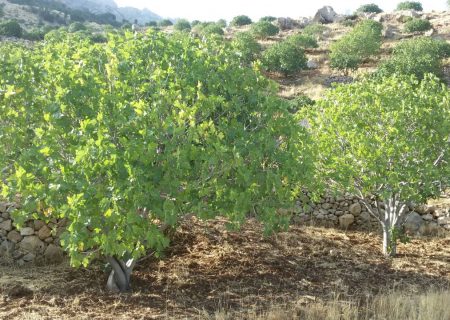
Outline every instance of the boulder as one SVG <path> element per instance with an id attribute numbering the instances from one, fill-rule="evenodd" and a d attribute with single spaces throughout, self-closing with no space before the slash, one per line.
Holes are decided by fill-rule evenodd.
<path id="1" fill-rule="evenodd" d="M 7 204 L 5 203 L 0 203 L 0 213 L 3 213 L 7 211 Z"/>
<path id="2" fill-rule="evenodd" d="M 450 217 L 441 217 L 439 218 L 438 219 L 438 224 L 441 225 L 445 225 L 450 224 Z"/>
<path id="3" fill-rule="evenodd" d="M 34 230 L 36 231 L 40 230 L 44 225 L 45 227 L 45 222 L 41 220 L 35 220 L 34 223 Z"/>
<path id="4" fill-rule="evenodd" d="M 317 62 L 318 61 L 316 61 L 312 59 L 310 59 L 309 61 L 308 59 L 307 66 L 310 69 L 317 69 L 319 66 Z"/>
<path id="5" fill-rule="evenodd" d="M 20 242 L 23 238 L 21 234 L 16 230 L 13 230 L 9 232 L 7 236 L 7 239 L 15 243 L 16 243 Z"/>
<path id="6" fill-rule="evenodd" d="M 394 14 L 394 19 L 398 22 L 404 23 L 405 22 L 409 19 L 412 18 L 416 18 L 421 16 L 421 14 L 414 10 L 402 10 L 400 11 L 396 11 Z"/>
<path id="7" fill-rule="evenodd" d="M 50 263 L 58 263 L 62 262 L 63 258 L 63 252 L 62 248 L 57 246 L 53 244 L 49 244 L 44 254 L 46 260 Z"/>
<path id="8" fill-rule="evenodd" d="M 12 242 L 7 240 L 4 240 L 0 245 L 0 257 L 9 256 L 10 256 L 13 254 L 15 247 L 15 243 Z"/>
<path id="9" fill-rule="evenodd" d="M 7 220 L 0 223 L 0 229 L 2 229 L 9 232 L 10 231 L 12 230 L 12 220 Z"/>
<path id="10" fill-rule="evenodd" d="M 20 230 L 20 234 L 23 236 L 30 236 L 34 234 L 34 228 L 28 227 L 26 227 Z"/>
<path id="11" fill-rule="evenodd" d="M 361 204 L 357 202 L 358 203 L 353 203 L 349 208 L 349 212 L 354 216 L 359 216 L 361 214 L 362 208 Z"/>
<path id="12" fill-rule="evenodd" d="M 275 22 L 276 25 L 282 30 L 289 30 L 294 28 L 295 23 L 293 19 L 289 18 L 279 17 Z"/>
<path id="13" fill-rule="evenodd" d="M 47 238 L 49 238 L 51 235 L 52 231 L 48 226 L 44 225 L 40 230 L 39 228 L 38 235 L 39 239 L 44 240 Z"/>
<path id="14" fill-rule="evenodd" d="M 35 253 L 41 253 L 43 252 L 45 248 L 45 244 L 38 237 L 34 235 L 30 236 L 25 236 L 23 240 L 20 243 L 20 247 L 24 250 L 28 252 Z"/>
<path id="15" fill-rule="evenodd" d="M 312 20 L 310 18 L 304 17 L 302 17 L 300 18 L 296 21 L 296 23 L 300 28 L 303 28 L 310 24 Z"/>
<path id="16" fill-rule="evenodd" d="M 407 217 L 404 224 L 405 230 L 407 233 L 412 234 L 416 234 L 419 230 L 424 221 L 421 216 L 416 212 L 411 212 Z"/>
<path id="17" fill-rule="evenodd" d="M 339 217 L 339 224 L 342 229 L 348 229 L 349 226 L 354 223 L 355 219 L 355 217 L 351 214 L 345 214 Z"/>
<path id="18" fill-rule="evenodd" d="M 331 6 L 324 6 L 324 7 L 318 10 L 313 19 L 313 22 L 325 24 L 337 22 L 342 19 L 334 10 Z"/>

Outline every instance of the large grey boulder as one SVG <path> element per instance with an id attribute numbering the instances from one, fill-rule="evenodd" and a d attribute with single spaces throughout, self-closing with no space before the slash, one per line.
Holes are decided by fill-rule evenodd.
<path id="1" fill-rule="evenodd" d="M 20 243 L 20 247 L 24 250 L 28 252 L 35 253 L 39 253 L 39 254 L 43 252 L 45 248 L 45 244 L 38 237 L 34 235 L 30 236 L 26 236 Z"/>
<path id="2" fill-rule="evenodd" d="M 417 234 L 424 221 L 421 215 L 416 212 L 411 212 L 406 218 L 404 225 L 405 231 L 410 234 Z"/>
<path id="3" fill-rule="evenodd" d="M 293 29 L 295 25 L 295 21 L 292 19 L 288 17 L 287 18 L 283 17 L 279 17 L 275 22 L 276 25 L 282 30 L 288 30 Z"/>
<path id="4" fill-rule="evenodd" d="M 325 24 L 332 23 L 340 21 L 343 17 L 338 15 L 331 6 L 324 6 L 323 8 L 319 9 L 313 19 L 313 22 Z"/>

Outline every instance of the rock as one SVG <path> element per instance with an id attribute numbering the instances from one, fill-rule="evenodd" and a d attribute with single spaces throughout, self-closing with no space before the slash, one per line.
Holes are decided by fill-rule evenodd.
<path id="1" fill-rule="evenodd" d="M 432 222 L 428 223 L 425 223 L 421 225 L 418 232 L 422 235 L 425 236 L 435 236 L 439 235 L 440 231 L 440 227 L 436 223 Z"/>
<path id="2" fill-rule="evenodd" d="M 430 29 L 430 30 L 424 32 L 424 36 L 426 36 L 430 37 L 434 34 L 435 30 L 434 29 Z"/>
<path id="3" fill-rule="evenodd" d="M 0 213 L 3 213 L 7 211 L 7 204 L 5 203 L 0 203 Z"/>
<path id="4" fill-rule="evenodd" d="M 419 230 L 421 226 L 424 222 L 421 216 L 416 212 L 411 212 L 407 217 L 404 224 L 405 230 L 407 233 L 412 234 L 416 234 Z"/>
<path id="5" fill-rule="evenodd" d="M 363 223 L 367 223 L 367 222 L 371 221 L 372 217 L 370 213 L 368 212 L 362 212 L 359 217 Z"/>
<path id="6" fill-rule="evenodd" d="M 315 60 L 311 59 L 309 61 L 308 59 L 307 66 L 310 69 L 317 69 L 319 66 L 317 62 Z"/>
<path id="7" fill-rule="evenodd" d="M 59 247 L 53 244 L 49 244 L 44 254 L 46 260 L 50 263 L 58 263 L 62 262 L 63 258 L 63 250 Z"/>
<path id="8" fill-rule="evenodd" d="M 300 18 L 296 21 L 297 25 L 301 28 L 303 28 L 310 24 L 311 24 L 312 19 L 305 17 L 302 17 Z"/>
<path id="9" fill-rule="evenodd" d="M 30 262 L 34 260 L 36 256 L 32 253 L 28 253 L 22 257 L 22 260 L 25 262 Z"/>
<path id="10" fill-rule="evenodd" d="M 322 207 L 324 210 L 328 210 L 332 208 L 332 205 L 329 203 L 324 203 L 323 205 L 322 203 Z"/>
<path id="11" fill-rule="evenodd" d="M 394 15 L 394 19 L 398 22 L 404 23 L 405 22 L 411 18 L 415 18 L 420 17 L 420 15 L 417 11 L 413 10 L 402 10 L 400 11 L 396 11 Z"/>
<path id="12" fill-rule="evenodd" d="M 441 217 L 439 218 L 438 219 L 438 224 L 441 225 L 445 225 L 450 224 L 450 217 Z"/>
<path id="13" fill-rule="evenodd" d="M 339 223 L 340 227 L 344 229 L 348 229 L 349 226 L 354 223 L 355 219 L 355 217 L 351 214 L 346 214 L 339 217 Z"/>
<path id="14" fill-rule="evenodd" d="M 9 219 L 10 217 L 10 216 L 9 212 L 3 212 L 1 215 L 3 219 Z"/>
<path id="15" fill-rule="evenodd" d="M 346 84 L 354 82 L 354 80 L 352 77 L 348 76 L 331 76 L 327 78 L 326 78 L 323 84 L 327 87 L 331 87 L 333 83 L 341 83 Z"/>
<path id="16" fill-rule="evenodd" d="M 324 7 L 318 10 L 313 19 L 313 22 L 325 24 L 337 22 L 342 19 L 334 10 L 331 6 L 324 6 Z"/>
<path id="17" fill-rule="evenodd" d="M 433 216 L 432 215 L 428 213 L 428 214 L 423 215 L 422 218 L 423 220 L 427 221 L 431 221 L 433 220 Z"/>
<path id="18" fill-rule="evenodd" d="M 399 36 L 398 31 L 394 26 L 390 25 L 386 25 L 383 29 L 383 33 L 382 34 L 384 38 L 389 39 L 397 39 Z"/>
<path id="19" fill-rule="evenodd" d="M 34 229 L 30 227 L 26 227 L 20 230 L 20 234 L 23 236 L 30 236 L 34 234 Z"/>
<path id="20" fill-rule="evenodd" d="M 55 240 L 51 237 L 49 237 L 45 239 L 44 242 L 48 244 L 49 243 L 53 243 L 54 241 Z"/>
<path id="21" fill-rule="evenodd" d="M 0 229 L 6 230 L 7 231 L 11 231 L 12 229 L 12 220 L 7 220 L 0 223 Z"/>
<path id="22" fill-rule="evenodd" d="M 40 220 L 35 220 L 34 223 L 34 230 L 37 231 L 41 229 L 42 227 L 46 225 L 44 221 Z"/>
<path id="23" fill-rule="evenodd" d="M 359 203 L 354 203 L 350 205 L 349 210 L 350 214 L 352 214 L 354 216 L 359 216 L 361 214 L 362 208 L 361 204 Z"/>
<path id="24" fill-rule="evenodd" d="M 293 19 L 289 18 L 280 17 L 279 19 L 278 17 L 275 23 L 281 30 L 289 30 L 294 28 L 294 25 L 295 23 Z"/>
<path id="25" fill-rule="evenodd" d="M 16 230 L 13 230 L 9 232 L 7 236 L 7 239 L 15 243 L 16 243 L 20 242 L 23 238 L 21 234 Z"/>
<path id="26" fill-rule="evenodd" d="M 15 247 L 15 243 L 11 242 L 7 240 L 4 240 L 0 245 L 0 257 L 9 256 L 10 256 L 13 254 Z"/>
<path id="27" fill-rule="evenodd" d="M 49 238 L 51 235 L 52 231 L 48 226 L 44 225 L 38 232 L 38 235 L 39 239 L 44 240 L 47 238 Z"/>
<path id="28" fill-rule="evenodd" d="M 437 218 L 446 216 L 447 212 L 447 210 L 442 208 L 438 208 L 440 209 L 436 209 L 433 214 Z"/>
<path id="29" fill-rule="evenodd" d="M 35 253 L 41 253 L 43 252 L 45 248 L 45 244 L 38 237 L 34 235 L 30 236 L 26 236 L 20 243 L 20 247 L 24 250 L 28 252 Z"/>

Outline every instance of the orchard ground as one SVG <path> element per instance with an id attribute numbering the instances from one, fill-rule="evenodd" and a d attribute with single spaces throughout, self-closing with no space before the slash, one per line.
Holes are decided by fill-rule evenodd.
<path id="1" fill-rule="evenodd" d="M 103 265 L 97 264 L 88 269 L 72 269 L 67 264 L 29 268 L 5 267 L 0 268 L 0 318 L 7 319 L 213 319 L 292 319 L 310 316 L 314 319 L 334 319 L 326 317 L 334 314 L 349 315 L 341 319 L 365 319 L 362 315 L 379 314 L 379 309 L 394 308 L 390 312 L 405 312 L 405 305 L 415 309 L 426 301 L 428 319 L 443 319 L 434 316 L 449 315 L 444 301 L 450 296 L 450 236 L 438 238 L 417 238 L 406 244 L 399 244 L 398 257 L 389 260 L 383 257 L 378 234 L 294 225 L 288 231 L 264 238 L 259 224 L 251 219 L 240 232 L 228 231 L 223 220 L 205 223 L 190 218 L 180 226 L 171 247 L 162 259 L 151 257 L 139 263 L 132 281 L 133 292 L 119 295 L 108 293 L 105 289 L 107 273 L 102 273 Z M 391 301 L 379 302 L 382 296 L 385 300 L 390 293 L 395 299 Z M 358 318 L 350 316 L 359 313 Z"/>

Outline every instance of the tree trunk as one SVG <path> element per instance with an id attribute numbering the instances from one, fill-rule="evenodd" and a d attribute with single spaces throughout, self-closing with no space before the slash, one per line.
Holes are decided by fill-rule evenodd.
<path id="1" fill-rule="evenodd" d="M 114 257 L 108 257 L 107 260 L 111 266 L 112 270 L 109 276 L 107 283 L 107 289 L 114 292 L 126 292 L 131 290 L 130 281 L 132 271 L 135 264 L 135 260 L 131 259 L 125 262 L 124 260 Z"/>
<path id="2" fill-rule="evenodd" d="M 385 256 L 389 256 L 394 257 L 396 254 L 396 246 L 395 239 L 392 239 L 392 231 L 390 226 L 388 225 L 383 225 L 383 253 Z"/>

